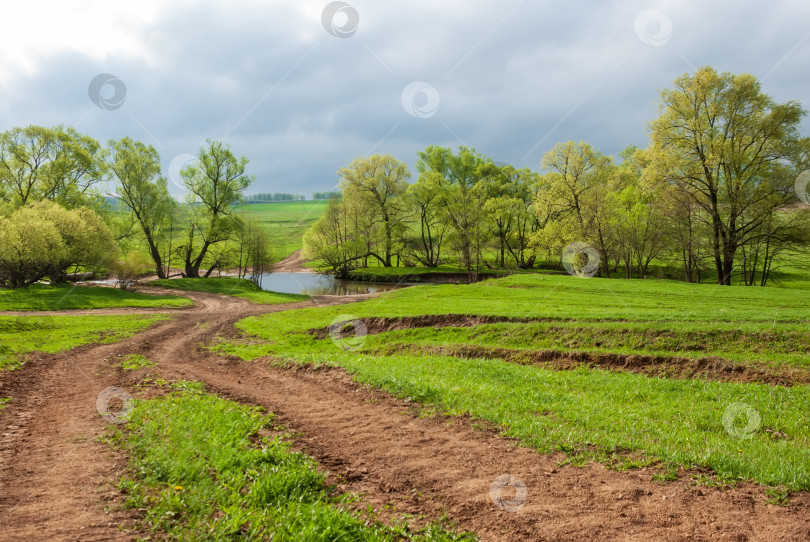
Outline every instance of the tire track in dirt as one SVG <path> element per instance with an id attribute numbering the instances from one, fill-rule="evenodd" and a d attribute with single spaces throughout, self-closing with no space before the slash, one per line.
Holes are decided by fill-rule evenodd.
<path id="1" fill-rule="evenodd" d="M 391 519 L 404 513 L 436 519 L 445 513 L 462 528 L 476 531 L 485 540 L 593 540 L 598 539 L 661 540 L 785 540 L 810 538 L 807 495 L 798 495 L 786 509 L 765 504 L 764 490 L 749 484 L 727 492 L 677 482 L 662 486 L 651 481 L 652 471 L 616 472 L 595 464 L 584 468 L 557 466 L 563 456 L 544 456 L 488 431 L 477 430 L 462 418 L 420 418 L 411 404 L 356 384 L 340 369 L 278 369 L 260 361 L 249 363 L 217 356 L 195 347 L 202 340 L 213 340 L 213 335 L 188 336 L 175 345 L 155 345 L 148 354 L 165 378 L 186 378 L 203 381 L 211 391 L 251 404 L 259 404 L 276 413 L 292 432 L 300 435 L 295 445 L 329 470 L 340 489 L 364 495 L 362 506 L 369 503 Z M 490 485 L 501 475 L 513 475 L 527 484 L 526 504 L 515 512 L 499 509 L 490 498 Z M 385 505 L 393 505 L 397 512 L 385 512 Z M 191 354 L 178 357 L 179 350 Z"/>
<path id="2" fill-rule="evenodd" d="M 652 482 L 652 471 L 615 472 L 596 464 L 585 467 L 558 467 L 562 455 L 542 456 L 488 430 L 478 430 L 464 418 L 420 418 L 413 405 L 358 385 L 339 369 L 276 369 L 261 363 L 214 360 L 165 365 L 164 376 L 181 376 L 204 381 L 210 390 L 246 403 L 261 405 L 276 413 L 290 430 L 301 435 L 295 444 L 331 472 L 340 489 L 364 495 L 361 509 L 367 502 L 380 509 L 393 504 L 398 512 L 426 516 L 435 520 L 445 513 L 462 528 L 476 531 L 485 540 L 781 540 L 810 539 L 810 520 L 808 495 L 797 496 L 787 508 L 766 505 L 764 491 L 748 483 L 732 491 L 695 487 L 684 481 L 660 485 Z M 499 509 L 490 498 L 490 486 L 502 474 L 517 477 L 528 487 L 526 503 L 516 512 Z M 501 495 L 506 499 L 514 498 L 512 493 Z M 395 518 L 397 513 L 382 513 Z"/>
<path id="3" fill-rule="evenodd" d="M 215 355 L 199 347 L 221 335 L 234 335 L 233 322 L 246 316 L 309 305 L 347 302 L 340 298 L 277 306 L 250 305 L 246 300 L 203 294 L 189 294 L 200 304 L 173 319 L 116 344 L 84 347 L 56 356 L 45 356 L 15 372 L 0 375 L 0 393 L 16 398 L 0 415 L 0 531 L 5 539 L 129 539 L 115 527 L 132 517 L 119 509 L 120 494 L 110 485 L 121 467 L 121 458 L 93 438 L 104 433 L 105 424 L 95 411 L 95 397 L 105 386 L 116 385 L 130 389 L 144 374 L 117 371 L 110 360 L 119 354 L 142 353 L 159 364 L 149 371 L 167 378 L 202 380 L 211 391 L 248 403 L 261 405 L 276 413 L 296 436 L 295 445 L 328 469 L 341 490 L 357 492 L 378 509 L 388 518 L 407 513 L 436 519 L 445 513 L 463 529 L 475 530 L 485 540 L 800 540 L 810 538 L 810 500 L 805 493 L 795 496 L 788 507 L 766 506 L 763 490 L 748 483 L 729 491 L 696 487 L 682 481 L 661 485 L 652 482 L 650 471 L 613 472 L 597 464 L 582 468 L 557 466 L 562 456 L 542 456 L 488 430 L 478 430 L 464 417 L 420 418 L 411 404 L 356 384 L 340 369 L 278 369 L 262 361 L 247 363 Z M 519 478 L 528 488 L 524 505 L 514 512 L 497 508 L 489 496 L 492 481 L 504 474 Z M 114 510 L 108 518 L 101 509 L 105 495 Z"/>
<path id="4" fill-rule="evenodd" d="M 333 303 L 337 300 L 316 300 L 286 305 L 266 306 L 252 304 L 243 299 L 200 293 L 189 293 L 196 306 L 175 312 L 176 317 L 114 344 L 85 345 L 60 354 L 30 354 L 22 369 L 0 372 L 0 397 L 13 397 L 0 413 L 0 540 L 132 540 L 133 536 L 119 529 L 118 525 L 130 525 L 135 515 L 121 508 L 122 495 L 114 486 L 125 465 L 125 457 L 98 439 L 107 434 L 107 424 L 96 411 L 96 397 L 108 386 L 122 386 L 122 374 L 111 362 L 119 351 L 134 353 L 152 345 L 193 344 L 184 342 L 198 334 L 217 332 L 230 327 L 233 321 L 253 314 Z M 185 353 L 179 350 L 176 355 L 182 360 Z M 104 308 L 90 313 L 108 313 Z M 43 314 L 39 312 L 26 312 L 32 316 Z M 157 309 L 148 313 L 169 312 Z"/>

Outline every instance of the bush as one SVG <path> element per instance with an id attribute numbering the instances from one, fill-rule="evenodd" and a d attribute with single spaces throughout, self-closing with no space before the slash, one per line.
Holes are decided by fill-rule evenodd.
<path id="1" fill-rule="evenodd" d="M 118 249 L 112 233 L 100 217 L 89 208 L 69 210 L 53 202 L 44 200 L 35 204 L 21 207 L 6 217 L 0 217 L 0 284 L 15 288 L 24 287 L 48 277 L 53 284 L 63 282 L 66 278 L 68 269 L 73 266 L 92 268 L 109 266 L 116 258 Z"/>
<path id="2" fill-rule="evenodd" d="M 154 262 L 147 256 L 138 252 L 133 252 L 126 255 L 126 257 L 113 264 L 113 269 L 116 279 L 116 286 L 125 290 L 134 290 L 137 285 L 137 280 L 139 277 L 154 271 Z"/>

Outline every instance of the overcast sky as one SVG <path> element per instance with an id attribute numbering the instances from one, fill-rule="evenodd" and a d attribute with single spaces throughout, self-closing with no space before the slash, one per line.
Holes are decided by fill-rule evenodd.
<path id="1" fill-rule="evenodd" d="M 337 181 L 336 170 L 361 155 L 390 153 L 414 166 L 417 151 L 429 145 L 468 145 L 495 160 L 538 169 L 541 156 L 558 141 L 585 140 L 607 154 L 616 154 L 629 144 L 647 145 L 647 123 L 655 117 L 657 93 L 681 75 L 703 65 L 737 73 L 750 72 L 761 80 L 765 91 L 779 101 L 797 100 L 810 109 L 810 1 L 593 1 L 550 2 L 506 0 L 356 0 L 335 3 L 319 0 L 144 0 L 132 1 L 29 0 L 4 4 L 0 34 L 0 129 L 31 124 L 69 124 L 101 141 L 128 135 L 156 147 L 168 177 L 208 138 L 224 139 L 238 155 L 246 156 L 257 181 L 250 190 L 302 193 L 332 189 Z M 804 121 L 802 133 L 809 135 L 810 122 Z M 175 195 L 183 191 L 170 183 Z"/>

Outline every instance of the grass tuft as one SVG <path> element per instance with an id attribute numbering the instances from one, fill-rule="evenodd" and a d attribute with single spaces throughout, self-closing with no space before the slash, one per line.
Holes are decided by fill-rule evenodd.
<path id="1" fill-rule="evenodd" d="M 124 371 L 133 371 L 156 366 L 156 364 L 144 356 L 137 354 L 132 354 L 124 357 L 121 361 L 121 366 Z"/>

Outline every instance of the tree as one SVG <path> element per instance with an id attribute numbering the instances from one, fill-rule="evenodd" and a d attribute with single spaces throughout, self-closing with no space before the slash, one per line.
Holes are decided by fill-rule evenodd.
<path id="1" fill-rule="evenodd" d="M 238 241 L 238 275 L 241 279 L 250 273 L 250 278 L 256 285 L 261 286 L 261 276 L 270 271 L 273 261 L 272 251 L 268 234 L 253 217 L 242 218 L 242 225 Z"/>
<path id="2" fill-rule="evenodd" d="M 104 175 L 104 164 L 99 143 L 91 137 L 79 133 L 73 128 L 60 126 L 49 128 L 38 126 L 30 126 L 23 128 L 18 127 L 0 134 L 0 197 L 17 208 L 44 199 L 55 201 L 68 208 L 73 208 L 91 203 L 89 199 L 91 187 L 102 180 Z"/>
<path id="3" fill-rule="evenodd" d="M 0 283 L 16 288 L 27 286 L 48 277 L 53 284 L 63 281 L 69 268 L 73 266 L 96 267 L 106 267 L 112 265 L 117 255 L 117 248 L 112 233 L 95 212 L 88 208 L 69 210 L 54 202 L 42 201 L 21 207 L 7 217 L 0 217 Z"/>
<path id="4" fill-rule="evenodd" d="M 407 243 L 412 255 L 424 266 L 434 268 L 441 264 L 441 251 L 447 227 L 441 204 L 443 191 L 443 177 L 438 172 L 426 171 L 419 175 L 417 182 L 409 186 L 406 197 L 408 207 L 413 210 L 415 215 L 419 217 L 419 233 Z"/>
<path id="5" fill-rule="evenodd" d="M 787 203 L 792 196 L 792 181 L 784 171 L 798 140 L 798 126 L 805 113 L 797 102 L 778 103 L 761 91 L 760 83 L 750 74 L 718 73 L 710 67 L 703 67 L 692 75 L 686 74 L 676 80 L 673 88 L 660 92 L 659 116 L 652 124 L 653 159 L 673 164 L 678 174 L 672 180 L 676 187 L 694 201 L 704 212 L 710 228 L 712 249 L 718 284 L 730 285 L 737 251 L 774 211 Z"/>
<path id="6" fill-rule="evenodd" d="M 228 147 L 219 141 L 208 140 L 206 145 L 201 148 L 197 156 L 197 163 L 188 165 L 181 173 L 184 184 L 189 191 L 187 215 L 188 219 L 187 237 L 185 243 L 178 249 L 183 260 L 185 277 L 200 277 L 200 269 L 212 245 L 229 239 L 240 226 L 239 220 L 233 213 L 233 207 L 241 200 L 243 192 L 254 181 L 253 177 L 245 173 L 248 160 L 243 157 L 237 159 Z M 206 278 L 217 266 L 215 261 L 205 274 Z"/>
<path id="7" fill-rule="evenodd" d="M 741 269 L 744 284 L 751 286 L 757 283 L 762 286 L 766 285 L 773 271 L 776 270 L 775 263 L 779 257 L 802 253 L 810 243 L 810 210 L 803 208 L 786 208 L 772 211 L 748 237 L 740 248 L 742 259 Z"/>
<path id="8" fill-rule="evenodd" d="M 620 258 L 624 262 L 625 278 L 631 278 L 634 272 L 640 277 L 645 277 L 652 261 L 662 255 L 672 241 L 665 223 L 664 204 L 667 195 L 662 185 L 645 180 L 643 176 L 644 169 L 642 164 L 646 155 L 633 146 L 629 146 L 620 155 L 623 161 L 615 170 L 617 195 L 614 200 L 617 212 L 616 223 L 616 244 Z"/>
<path id="9" fill-rule="evenodd" d="M 585 142 L 569 141 L 555 145 L 543 158 L 540 166 L 547 171 L 544 181 L 551 194 L 553 205 L 558 208 L 555 212 L 558 220 L 565 220 L 568 224 L 562 229 L 568 232 L 571 241 L 583 241 L 594 244 L 599 251 L 602 269 L 607 277 L 615 239 L 613 226 L 616 219 L 614 210 L 605 199 L 613 198 L 615 190 L 609 186 L 615 179 L 615 168 L 610 158 L 602 154 Z"/>
<path id="10" fill-rule="evenodd" d="M 445 188 L 442 193 L 441 205 L 444 209 L 446 219 L 453 228 L 449 240 L 459 257 L 461 265 L 465 267 L 470 281 L 476 280 L 481 261 L 481 250 L 484 238 L 483 204 L 486 195 L 484 189 L 477 184 L 487 173 L 481 168 L 488 162 L 484 157 L 472 149 L 462 146 L 455 155 L 449 147 L 430 146 L 418 154 L 417 170 L 421 173 L 432 172 L 439 175 Z"/>
<path id="11" fill-rule="evenodd" d="M 108 166 L 117 179 L 116 195 L 125 206 L 130 209 L 132 216 L 139 226 L 146 242 L 158 276 L 162 279 L 167 277 L 168 272 L 164 269 L 160 243 L 166 239 L 167 230 L 171 226 L 172 215 L 176 209 L 176 203 L 169 193 L 166 179 L 161 176 L 160 156 L 153 147 L 126 137 L 117 142 L 110 140 L 108 144 Z"/>
<path id="12" fill-rule="evenodd" d="M 354 201 L 359 207 L 357 213 L 365 213 L 366 218 L 371 220 L 372 226 L 379 222 L 381 229 L 382 249 L 380 253 L 370 248 L 367 254 L 377 259 L 385 267 L 391 267 L 395 234 L 395 230 L 401 226 L 404 209 L 403 197 L 408 187 L 406 180 L 411 177 L 406 164 L 389 155 L 374 155 L 369 157 L 355 159 L 349 166 L 338 170 L 341 177 L 340 187 L 345 201 Z"/>
<path id="13" fill-rule="evenodd" d="M 541 167 L 550 173 L 548 180 L 551 189 L 560 200 L 566 203 L 564 211 L 573 212 L 583 234 L 587 230 L 583 213 L 583 200 L 588 193 L 601 183 L 605 182 L 610 172 L 610 158 L 603 155 L 584 142 L 569 141 L 564 143 L 558 143 L 549 152 L 545 154 L 541 162 Z"/>
<path id="14" fill-rule="evenodd" d="M 308 259 L 321 259 L 336 277 L 346 277 L 350 271 L 357 266 L 357 262 L 367 256 L 367 245 L 362 236 L 358 234 L 357 226 L 358 214 L 351 209 L 344 200 L 333 197 L 329 202 L 324 214 L 306 233 L 303 240 L 303 256 Z"/>

